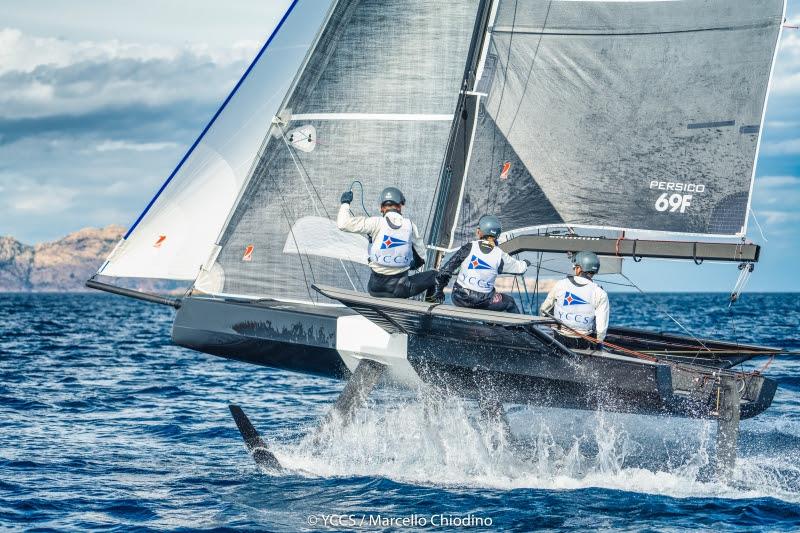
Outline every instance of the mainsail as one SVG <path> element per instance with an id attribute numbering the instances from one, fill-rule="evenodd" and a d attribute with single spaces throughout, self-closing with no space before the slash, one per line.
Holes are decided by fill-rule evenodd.
<path id="1" fill-rule="evenodd" d="M 548 225 L 641 230 L 686 234 L 737 236 L 744 234 L 769 80 L 784 11 L 784 0 L 581 1 L 565 0 L 535 1 L 499 0 L 488 28 L 488 45 L 481 61 L 481 77 L 474 83 L 474 107 L 465 106 L 469 119 L 450 153 L 466 158 L 460 164 L 452 160 L 445 170 L 439 208 L 443 218 L 435 223 L 430 244 L 448 249 L 470 238 L 480 216 L 486 212 L 500 215 L 506 228 L 521 232 Z"/>

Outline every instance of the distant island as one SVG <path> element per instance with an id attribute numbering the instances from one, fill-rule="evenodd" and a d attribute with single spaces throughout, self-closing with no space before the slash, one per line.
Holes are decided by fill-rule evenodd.
<path id="1" fill-rule="evenodd" d="M 30 245 L 21 242 L 10 236 L 0 237 L 0 292 L 84 292 L 89 291 L 83 283 L 93 275 L 124 234 L 125 229 L 118 225 L 110 225 L 104 228 L 85 228 L 70 234 L 56 241 Z M 142 290 L 159 291 L 172 289 L 176 283 L 153 280 L 131 280 L 126 286 Z"/>

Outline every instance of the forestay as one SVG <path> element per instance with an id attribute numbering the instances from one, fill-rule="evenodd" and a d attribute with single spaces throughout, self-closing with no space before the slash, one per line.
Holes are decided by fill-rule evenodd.
<path id="1" fill-rule="evenodd" d="M 561 225 L 729 236 L 744 234 L 768 86 L 784 9 L 784 0 L 581 1 L 567 0 L 537 1 L 499 0 L 483 65 L 482 78 L 475 83 L 480 98 L 473 116 L 474 138 L 466 151 L 467 176 L 452 176 L 447 201 L 456 208 L 439 205 L 448 215 L 432 238 L 432 244 L 451 248 L 469 239 L 482 213 L 498 213 L 507 229 L 521 230 L 548 225 Z"/>
<path id="2" fill-rule="evenodd" d="M 363 259 L 367 241 L 363 239 L 363 251 L 343 258 L 340 250 L 355 250 L 359 243 L 330 228 L 340 205 L 339 198 L 355 178 L 363 182 L 367 209 L 376 215 L 378 194 L 387 184 L 399 187 L 407 195 L 406 213 L 422 226 L 428 215 L 446 146 L 477 11 L 477 0 L 444 3 L 425 0 L 338 0 L 331 12 L 278 113 L 279 117 L 263 144 L 252 174 L 222 236 L 218 255 L 198 279 L 195 287 L 208 292 L 304 301 L 326 299 L 309 288 L 314 283 L 365 290 L 368 273 Z M 351 207 L 356 214 L 364 214 L 359 200 Z"/>

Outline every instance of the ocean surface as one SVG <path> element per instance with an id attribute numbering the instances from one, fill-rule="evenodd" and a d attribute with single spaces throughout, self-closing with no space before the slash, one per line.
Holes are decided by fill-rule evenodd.
<path id="1" fill-rule="evenodd" d="M 53 530 L 200 530 L 229 529 L 277 531 L 326 530 L 500 530 L 751 531 L 800 530 L 800 358 L 774 360 L 767 372 L 780 383 L 773 405 L 766 413 L 742 423 L 738 462 L 730 482 L 714 482 L 702 473 L 712 457 L 716 425 L 710 422 L 511 406 L 509 416 L 516 436 L 527 445 L 524 456 L 486 442 L 494 428 L 481 427 L 471 403 L 454 399 L 420 399 L 398 391 L 380 390 L 351 426 L 316 444 L 308 436 L 341 390 L 343 383 L 247 365 L 179 348 L 170 343 L 172 309 L 108 295 L 0 295 L 0 529 Z M 679 330 L 663 313 L 670 313 L 696 334 L 800 349 L 800 294 L 747 294 L 729 311 L 725 294 L 611 294 L 613 324 Z M 241 404 L 288 471 L 277 475 L 260 471 L 246 452 L 227 408 L 229 401 Z M 431 402 L 441 402 L 432 417 Z"/>

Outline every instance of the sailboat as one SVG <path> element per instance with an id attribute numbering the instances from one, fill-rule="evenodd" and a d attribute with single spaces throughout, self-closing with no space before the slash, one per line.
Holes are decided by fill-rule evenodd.
<path id="1" fill-rule="evenodd" d="M 719 420 L 718 464 L 729 470 L 735 460 L 739 420 L 758 415 L 770 406 L 777 383 L 756 371 L 736 371 L 733 367 L 754 357 L 785 353 L 780 349 L 631 328 L 610 327 L 605 351 L 568 349 L 552 335 L 555 318 L 469 309 L 415 300 L 377 299 L 365 293 L 369 273 L 366 238 L 337 230 L 334 219 L 342 190 L 354 190 L 365 214 L 383 186 L 394 185 L 407 193 L 406 214 L 425 225 L 431 268 L 469 239 L 483 213 L 496 213 L 505 223 L 500 245 L 507 253 L 564 258 L 583 249 L 598 253 L 604 272 L 618 272 L 624 262 L 653 258 L 734 263 L 746 277 L 759 259 L 760 247 L 747 240 L 747 222 L 766 101 L 785 10 L 785 0 L 457 0 L 292 0 L 251 66 L 87 286 L 176 308 L 172 338 L 177 345 L 238 361 L 349 381 L 333 410 L 343 424 L 377 383 L 438 388 L 478 401 L 482 411 L 503 419 L 503 402 Z M 121 288 L 120 278 L 184 279 L 191 287 L 179 298 Z M 278 464 L 240 407 L 230 408 L 250 450 L 260 464 Z"/>

